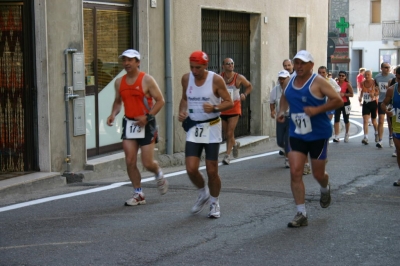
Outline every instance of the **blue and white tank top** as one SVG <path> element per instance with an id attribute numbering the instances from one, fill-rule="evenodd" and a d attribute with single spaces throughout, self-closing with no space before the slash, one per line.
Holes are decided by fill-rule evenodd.
<path id="1" fill-rule="evenodd" d="M 322 139 L 329 139 L 332 135 L 332 127 L 329 119 L 326 113 L 321 113 L 311 117 L 305 114 L 304 107 L 309 106 L 319 106 L 325 104 L 326 100 L 325 97 L 319 98 L 311 93 L 310 88 L 317 75 L 315 72 L 301 88 L 295 87 L 293 83 L 296 78 L 296 74 L 291 78 L 287 87 L 284 93 L 290 107 L 290 121 L 289 132 L 290 136 L 301 139 L 305 141 L 312 141 Z"/>

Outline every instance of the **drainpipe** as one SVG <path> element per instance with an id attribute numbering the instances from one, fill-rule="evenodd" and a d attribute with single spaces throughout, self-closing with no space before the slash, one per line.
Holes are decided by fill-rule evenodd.
<path id="1" fill-rule="evenodd" d="M 170 23 L 171 15 L 171 5 L 170 0 L 164 0 L 164 18 L 165 50 L 165 68 L 166 90 L 166 153 L 172 156 L 173 152 L 173 105 L 172 80 L 171 45 L 171 36 L 170 29 L 171 21 Z"/>
<path id="2" fill-rule="evenodd" d="M 71 160 L 70 147 L 69 125 L 69 102 L 70 94 L 68 88 L 68 57 L 69 53 L 74 53 L 78 50 L 76 49 L 68 48 L 64 50 L 65 64 L 65 84 L 64 88 L 65 102 L 66 123 L 66 134 L 67 154 L 67 158 L 66 156 L 65 161 L 67 164 L 67 173 L 70 173 Z"/>

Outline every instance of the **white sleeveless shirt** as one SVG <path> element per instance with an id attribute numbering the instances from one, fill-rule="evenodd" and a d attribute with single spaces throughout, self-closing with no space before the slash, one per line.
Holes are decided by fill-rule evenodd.
<path id="1" fill-rule="evenodd" d="M 213 89 L 213 78 L 215 73 L 209 70 L 206 80 L 202 86 L 196 86 L 193 75 L 190 71 L 188 85 L 186 93 L 187 97 L 188 107 L 188 112 L 191 119 L 197 121 L 202 121 L 207 120 L 218 117 L 220 114 L 219 112 L 215 113 L 205 113 L 203 108 L 203 104 L 207 102 L 213 105 L 219 105 L 221 102 L 221 98 L 217 98 L 214 94 Z"/>
<path id="2" fill-rule="evenodd" d="M 188 86 L 186 91 L 188 107 L 188 113 L 190 118 L 195 121 L 203 121 L 215 118 L 219 118 L 220 112 L 214 113 L 207 113 L 204 111 L 203 104 L 207 102 L 213 105 L 219 105 L 221 102 L 221 98 L 215 97 L 213 89 L 213 80 L 215 73 L 209 70 L 206 80 L 202 86 L 196 86 L 193 74 L 190 71 Z M 201 123 L 193 127 L 187 132 L 186 141 L 198 143 L 220 143 L 222 140 L 222 127 L 220 119 L 212 122 Z M 205 138 L 198 139 L 199 133 L 203 131 L 206 132 Z"/>

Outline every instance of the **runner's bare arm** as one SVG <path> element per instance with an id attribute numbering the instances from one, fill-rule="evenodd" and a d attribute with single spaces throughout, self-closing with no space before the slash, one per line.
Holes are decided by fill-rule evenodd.
<path id="1" fill-rule="evenodd" d="M 248 96 L 251 92 L 253 88 L 252 84 L 242 75 L 239 74 L 238 76 L 239 80 L 239 86 L 241 85 L 245 88 L 245 92 L 240 95 L 241 99 L 241 101 L 244 101 Z"/>
<path id="2" fill-rule="evenodd" d="M 186 92 L 188 84 L 189 77 L 189 73 L 183 75 L 181 80 L 182 90 L 182 96 L 179 107 L 179 111 L 178 120 L 181 122 L 186 119 L 187 115 L 188 115 L 187 112 L 188 105 L 187 104 L 187 97 Z"/>
<path id="3" fill-rule="evenodd" d="M 218 75 L 214 75 L 213 79 L 213 83 L 214 91 L 216 96 L 222 98 L 223 101 L 219 104 L 215 106 L 219 111 L 224 111 L 229 109 L 233 107 L 233 102 L 231 97 L 227 89 L 225 82 L 222 77 Z M 205 103 L 203 106 L 204 110 L 206 113 L 210 113 L 214 111 L 214 107 L 214 106 L 209 103 Z"/>
<path id="4" fill-rule="evenodd" d="M 163 95 L 157 83 L 153 77 L 147 74 L 146 74 L 143 81 L 146 85 L 148 94 L 153 98 L 156 102 L 153 107 L 149 112 L 149 114 L 154 115 L 156 115 L 161 109 L 164 105 L 165 103 Z"/>

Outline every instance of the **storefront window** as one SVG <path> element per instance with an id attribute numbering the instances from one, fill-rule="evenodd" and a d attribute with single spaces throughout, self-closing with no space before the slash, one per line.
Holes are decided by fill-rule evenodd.
<path id="1" fill-rule="evenodd" d="M 87 148 L 89 157 L 121 148 L 120 141 L 121 133 L 123 109 L 114 121 L 114 126 L 110 127 L 106 124 L 106 120 L 110 113 L 115 96 L 115 92 L 114 85 L 115 79 L 121 76 L 125 73 L 119 60 L 118 57 L 123 51 L 132 47 L 132 12 L 131 8 L 118 6 L 113 8 L 108 5 L 84 5 L 84 47 L 85 61 L 86 83 L 86 120 L 87 118 L 86 138 Z M 109 2 L 128 3 L 131 1 L 107 1 Z"/>

